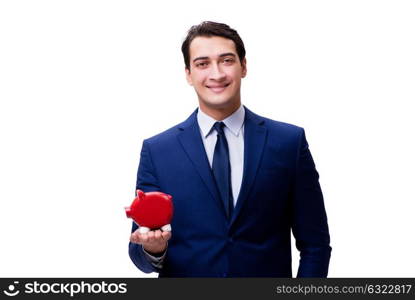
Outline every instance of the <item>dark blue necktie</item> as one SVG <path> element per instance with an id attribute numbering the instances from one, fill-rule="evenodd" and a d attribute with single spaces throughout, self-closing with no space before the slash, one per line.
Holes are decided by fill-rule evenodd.
<path id="1" fill-rule="evenodd" d="M 225 124 L 222 122 L 217 122 L 212 126 L 217 132 L 217 141 L 215 147 L 212 165 L 212 169 L 214 176 L 220 195 L 225 207 L 228 218 L 231 216 L 233 209 L 233 201 L 231 185 L 231 169 L 229 157 L 229 150 L 228 145 L 224 131 Z"/>

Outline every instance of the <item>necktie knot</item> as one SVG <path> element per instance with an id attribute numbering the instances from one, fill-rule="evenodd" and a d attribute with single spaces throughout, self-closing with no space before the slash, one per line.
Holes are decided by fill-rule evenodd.
<path id="1" fill-rule="evenodd" d="M 218 134 L 223 136 L 224 134 L 224 130 L 225 124 L 222 122 L 215 122 L 215 125 L 214 123 L 213 127 L 217 132 Z"/>

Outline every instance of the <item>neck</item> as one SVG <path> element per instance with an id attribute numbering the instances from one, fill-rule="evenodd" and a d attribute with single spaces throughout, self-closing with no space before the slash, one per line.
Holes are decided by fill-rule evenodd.
<path id="1" fill-rule="evenodd" d="M 227 107 L 211 107 L 204 105 L 201 103 L 199 103 L 199 108 L 200 106 L 201 111 L 214 119 L 218 121 L 221 121 L 225 119 L 231 115 L 237 110 L 238 110 L 241 105 L 240 101 L 234 105 Z"/>

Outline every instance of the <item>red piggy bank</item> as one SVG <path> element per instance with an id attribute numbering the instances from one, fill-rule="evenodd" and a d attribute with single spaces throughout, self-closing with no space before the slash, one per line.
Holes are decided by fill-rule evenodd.
<path id="1" fill-rule="evenodd" d="M 161 228 L 162 231 L 171 231 L 171 227 L 170 223 L 173 215 L 173 209 L 172 196 L 161 192 L 151 192 L 145 193 L 141 190 L 137 190 L 137 196 L 132 203 L 130 207 L 125 207 L 125 211 L 128 218 L 132 218 L 139 226 L 139 233 L 147 233 L 149 230 Z"/>

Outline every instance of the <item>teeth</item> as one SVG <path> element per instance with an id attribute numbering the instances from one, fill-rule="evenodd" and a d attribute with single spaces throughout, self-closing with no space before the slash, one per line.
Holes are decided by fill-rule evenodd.
<path id="1" fill-rule="evenodd" d="M 220 92 L 224 90 L 229 84 L 225 84 L 227 85 L 219 86 L 206 86 L 214 92 Z"/>
<path id="2" fill-rule="evenodd" d="M 215 92 L 220 92 L 224 90 L 226 88 L 224 87 L 211 87 L 210 89 Z"/>

